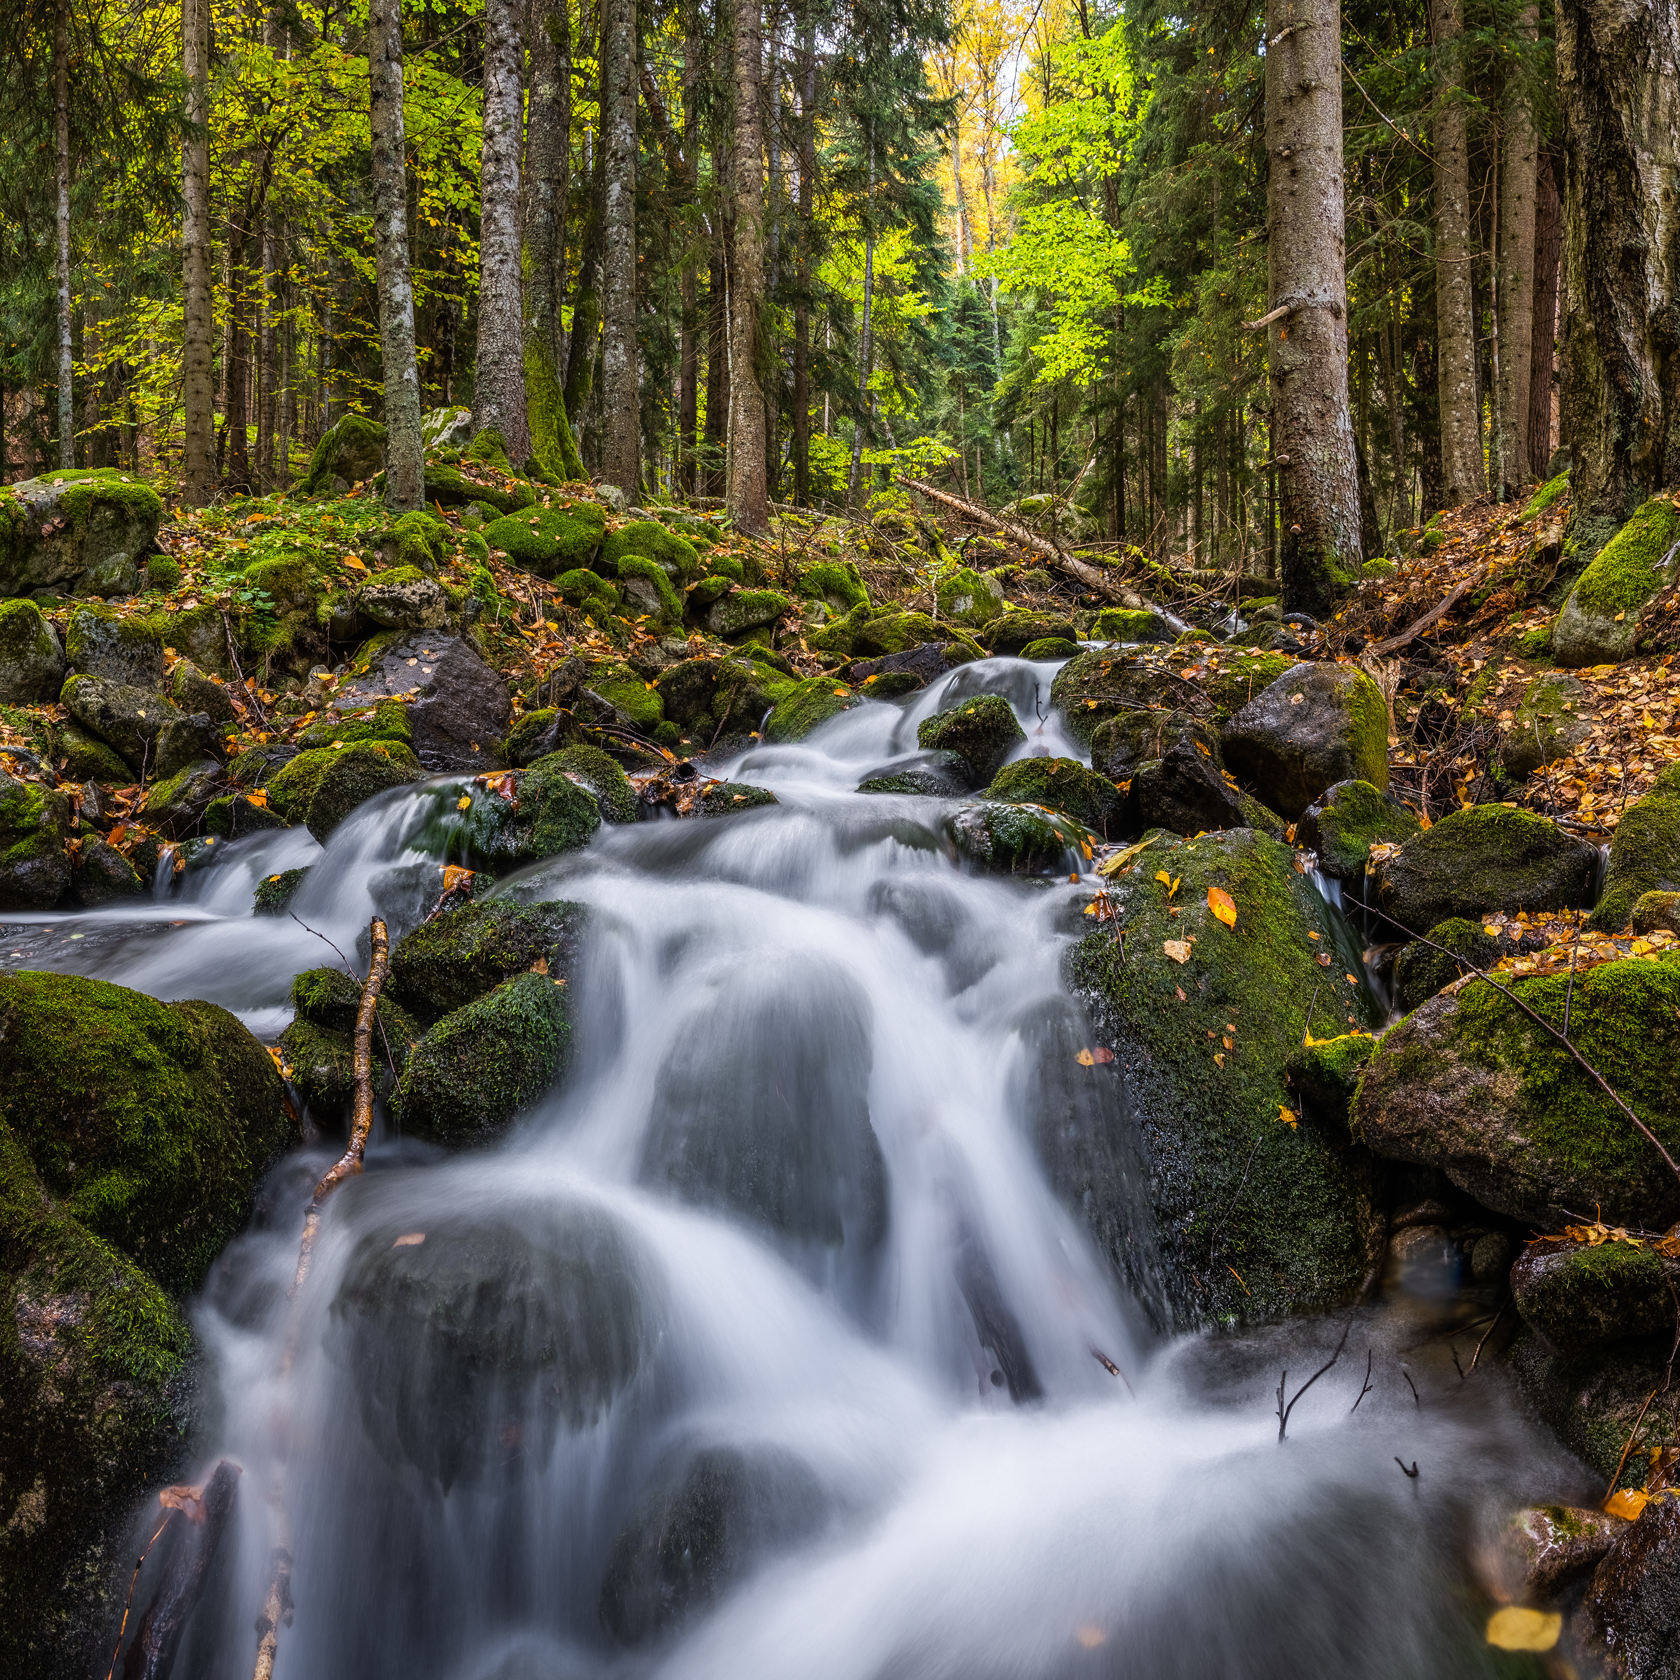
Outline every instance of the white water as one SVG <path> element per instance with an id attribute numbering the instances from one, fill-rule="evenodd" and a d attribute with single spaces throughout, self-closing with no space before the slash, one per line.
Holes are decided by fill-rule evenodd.
<path id="1" fill-rule="evenodd" d="M 751 751 L 728 774 L 776 789 L 782 806 L 724 819 L 623 827 L 503 885 L 514 897 L 587 903 L 591 930 L 573 979 L 579 1054 L 557 1090 L 493 1153 L 450 1157 L 387 1137 L 332 1204 L 305 1292 L 293 1370 L 279 1370 L 302 1208 L 331 1148 L 305 1152 L 278 1170 L 258 1220 L 220 1261 L 195 1315 L 213 1370 L 201 1451 L 245 1466 L 236 1527 L 176 1674 L 245 1675 L 285 1501 L 297 1611 L 279 1639 L 280 1680 L 558 1680 L 619 1673 L 699 1680 L 1439 1676 L 1491 1672 L 1463 1562 L 1475 1532 L 1523 1497 L 1556 1490 L 1559 1469 L 1523 1435 L 1489 1376 L 1460 1385 L 1441 1346 L 1404 1312 L 1360 1318 L 1344 1361 L 1299 1403 L 1280 1447 L 1270 1393 L 1284 1364 L 1300 1378 L 1327 1358 L 1343 1320 L 1237 1340 L 1159 1342 L 1037 1168 L 1033 1131 L 1066 1090 L 1082 1020 L 1058 978 L 1086 893 L 1067 882 L 983 879 L 961 873 L 937 837 L 938 801 L 851 793 L 858 780 L 913 750 L 916 719 L 983 687 L 1009 695 L 1036 750 L 1071 750 L 1048 708 L 1049 667 L 999 659 L 963 669 L 904 709 L 869 704 L 799 746 Z M 321 850 L 299 833 L 242 842 L 180 887 L 170 928 L 91 916 L 7 925 L 8 949 L 170 996 L 209 996 L 274 1032 L 293 972 L 334 958 L 305 922 L 351 954 L 375 908 L 406 929 L 436 893 L 436 866 L 405 846 L 446 783 L 364 807 Z M 757 1470 L 735 1511 L 740 1570 L 655 1629 L 708 1567 L 696 1539 L 635 1545 L 620 1539 L 659 1489 L 720 1450 Z M 316 861 L 291 920 L 250 917 L 250 888 L 264 873 Z M 1085 1123 L 1126 1128 L 1119 1074 L 1090 1071 Z M 678 1193 L 655 1167 L 670 1139 L 713 1191 Z M 627 1554 L 641 1567 L 639 1612 L 608 1577 Z M 740 1212 L 747 1192 L 785 1210 L 780 1231 Z M 630 1373 L 606 1393 L 566 1374 L 605 1368 Z M 885 1181 L 854 1148 L 865 1109 Z M 1350 1414 L 1371 1349 L 1374 1388 Z"/>

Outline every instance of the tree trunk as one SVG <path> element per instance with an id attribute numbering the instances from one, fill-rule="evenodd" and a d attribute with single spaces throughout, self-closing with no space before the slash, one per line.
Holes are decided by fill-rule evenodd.
<path id="1" fill-rule="evenodd" d="M 56 230 L 59 465 L 67 470 L 75 466 L 74 374 L 70 270 L 70 161 L 68 101 L 68 22 L 69 0 L 56 0 L 53 19 L 53 51 L 56 169 Z"/>
<path id="2" fill-rule="evenodd" d="M 523 114 L 520 0 L 486 0 L 483 30 L 483 93 L 480 244 L 480 287 L 473 414 L 475 427 L 499 430 L 510 462 L 520 468 L 531 453 L 526 406 L 520 227 L 520 147 Z"/>
<path id="3" fill-rule="evenodd" d="M 1466 107 L 1463 101 L 1460 62 L 1463 27 L 1462 0 L 1431 0 L 1438 89 L 1434 128 L 1436 221 L 1436 305 L 1440 427 L 1445 506 L 1458 506 L 1473 499 L 1486 489 L 1478 397 L 1477 338 L 1472 267 L 1475 253 L 1470 222 Z"/>
<path id="4" fill-rule="evenodd" d="M 1530 395 L 1534 318 L 1537 137 L 1526 97 L 1520 93 L 1509 102 L 1501 176 L 1499 218 L 1498 339 L 1501 478 L 1499 499 L 1510 500 L 1530 472 Z M 1521 39 L 1532 44 L 1537 35 L 1537 8 L 1531 1 L 1518 20 L 1517 31 Z"/>
<path id="5" fill-rule="evenodd" d="M 368 22 L 374 223 L 387 448 L 386 505 L 395 513 L 424 507 L 421 413 L 408 231 L 404 128 L 404 75 L 401 0 L 370 0 Z"/>
<path id="6" fill-rule="evenodd" d="M 257 452 L 256 473 L 259 490 L 276 488 L 277 354 L 276 306 L 278 237 L 275 214 L 271 211 L 264 214 L 261 239 L 261 283 L 258 301 L 257 370 Z"/>
<path id="7" fill-rule="evenodd" d="M 592 393 L 600 315 L 598 285 L 601 260 L 603 183 L 602 176 L 603 152 L 599 145 L 594 147 L 588 201 L 577 287 L 573 300 L 573 319 L 567 356 L 564 403 L 567 413 L 581 434 L 582 418 Z"/>
<path id="8" fill-rule="evenodd" d="M 715 234 L 708 275 L 707 325 L 707 396 L 704 429 L 706 472 L 705 489 L 708 496 L 723 497 L 727 487 L 727 450 L 729 434 L 728 334 L 726 277 L 730 250 L 730 221 L 726 212 L 715 217 Z"/>
<path id="9" fill-rule="evenodd" d="M 733 423 L 727 503 L 737 528 L 749 533 L 761 531 L 768 523 L 765 406 L 759 376 L 759 320 L 763 301 L 765 257 L 765 214 L 761 124 L 759 100 L 762 71 L 760 0 L 734 0 L 734 97 L 731 174 L 735 256 L 729 276 L 730 402 Z"/>
<path id="10" fill-rule="evenodd" d="M 1348 398 L 1339 9 L 1336 0 L 1267 0 L 1266 108 L 1269 294 L 1271 383 L 1277 457 L 1288 464 L 1281 474 L 1283 596 L 1286 608 L 1323 617 L 1357 580 L 1362 564 L 1360 499 Z"/>
<path id="11" fill-rule="evenodd" d="M 873 217 L 874 147 L 871 135 L 868 168 L 868 191 L 864 210 L 865 226 L 864 276 L 859 361 L 861 376 L 860 402 L 854 425 L 853 443 L 848 480 L 848 504 L 856 506 L 860 485 L 862 448 L 873 406 L 869 386 L 872 373 L 873 341 L 872 337 L 873 271 L 875 234 Z"/>
<path id="12" fill-rule="evenodd" d="M 680 299 L 679 395 L 675 449 L 675 487 L 679 495 L 692 495 L 697 492 L 696 463 L 701 328 L 698 292 L 699 245 L 688 229 L 682 253 Z M 701 60 L 698 6 L 693 0 L 685 0 L 683 15 L 685 43 L 683 70 L 684 149 L 682 187 L 685 203 L 692 207 L 697 197 L 698 96 Z"/>
<path id="13" fill-rule="evenodd" d="M 213 497 L 214 399 L 212 379 L 212 343 L 213 321 L 210 267 L 211 238 L 208 149 L 208 65 L 210 50 L 210 0 L 182 0 L 183 66 L 186 89 L 184 114 L 186 130 L 182 145 L 183 210 L 183 398 L 184 408 L 183 497 L 188 506 L 203 507 Z"/>
<path id="14" fill-rule="evenodd" d="M 248 414 L 250 337 L 249 328 L 250 289 L 246 261 L 250 242 L 251 202 L 249 196 L 231 220 L 228 234 L 227 319 L 225 346 L 223 435 L 217 458 L 224 488 L 240 495 L 252 489 L 249 457 Z"/>
<path id="15" fill-rule="evenodd" d="M 571 58 L 568 5 L 560 0 L 533 10 L 530 111 L 525 177 L 527 198 L 524 360 L 532 455 L 550 472 L 567 481 L 585 477 L 568 422 L 559 375 L 562 358 L 561 308 L 565 275 L 565 231 L 569 183 Z"/>
<path id="16" fill-rule="evenodd" d="M 605 153 L 602 377 L 604 418 L 601 472 L 604 479 L 620 487 L 633 501 L 639 490 L 641 445 L 637 303 L 635 194 L 637 174 L 637 36 L 635 0 L 601 0 L 602 141 Z"/>
<path id="17" fill-rule="evenodd" d="M 1531 470 L 1535 477 L 1544 477 L 1552 455 L 1553 370 L 1557 329 L 1560 261 L 1563 231 L 1562 205 L 1556 182 L 1550 148 L 1540 151 L 1537 168 L 1533 310 L 1531 342 L 1528 432 Z"/>
<path id="18" fill-rule="evenodd" d="M 1591 554 L 1653 489 L 1680 478 L 1680 244 L 1680 212 L 1673 186 L 1680 163 L 1680 9 L 1670 0 L 1635 7 L 1615 6 L 1605 0 L 1565 0 L 1559 11 L 1558 71 L 1567 164 L 1564 251 L 1569 301 L 1566 349 L 1572 456 L 1572 532 Z"/>
<path id="19" fill-rule="evenodd" d="M 809 359 L 810 253 L 815 165 L 815 60 L 814 27 L 808 15 L 803 25 L 800 49 L 800 137 L 795 306 L 792 405 L 792 446 L 795 506 L 807 507 L 810 500 L 809 462 L 810 408 Z"/>

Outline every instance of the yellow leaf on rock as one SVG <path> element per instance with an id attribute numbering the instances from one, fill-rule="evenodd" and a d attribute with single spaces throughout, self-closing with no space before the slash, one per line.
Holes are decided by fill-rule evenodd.
<path id="1" fill-rule="evenodd" d="M 1091 1067 L 1095 1065 L 1095 1058 L 1089 1048 L 1081 1048 L 1076 1054 L 1075 1060 L 1081 1067 Z"/>
<path id="2" fill-rule="evenodd" d="M 1105 860 L 1098 868 L 1097 873 L 1105 877 L 1111 877 L 1128 864 L 1142 851 L 1154 843 L 1153 836 L 1126 848 Z"/>
<path id="3" fill-rule="evenodd" d="M 457 802 L 457 810 L 465 810 L 469 808 L 472 802 L 471 795 L 463 795 Z"/>
<path id="4" fill-rule="evenodd" d="M 1604 1502 L 1603 1510 L 1608 1514 L 1632 1521 L 1640 1515 L 1651 1497 L 1640 1489 L 1620 1489 Z"/>
<path id="5" fill-rule="evenodd" d="M 1554 1649 L 1561 1634 L 1562 1614 L 1557 1612 L 1544 1612 L 1520 1606 L 1506 1606 L 1493 1613 L 1487 1624 L 1486 1638 L 1489 1644 L 1505 1651 L 1544 1652 Z"/>
<path id="6" fill-rule="evenodd" d="M 1208 907 L 1214 916 L 1228 927 L 1234 929 L 1237 914 L 1234 901 L 1228 893 L 1217 887 L 1210 887 L 1207 896 Z"/>
<path id="7" fill-rule="evenodd" d="M 1169 958 L 1181 964 L 1188 962 L 1191 952 L 1191 947 L 1187 942 L 1180 940 L 1165 940 L 1163 944 L 1163 951 Z"/>

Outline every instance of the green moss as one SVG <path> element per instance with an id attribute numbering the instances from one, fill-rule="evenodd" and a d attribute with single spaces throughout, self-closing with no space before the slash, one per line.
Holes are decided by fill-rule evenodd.
<path id="1" fill-rule="evenodd" d="M 1408 943 L 1396 958 L 1394 969 L 1395 1000 L 1403 1013 L 1409 1013 L 1472 969 L 1490 970 L 1498 960 L 1498 945 L 1477 920 L 1454 917 L 1428 930 L 1429 945 L 1418 942 Z"/>
<path id="2" fill-rule="evenodd" d="M 490 546 L 504 551 L 516 564 L 546 578 L 591 565 L 605 533 L 605 514 L 591 502 L 575 502 L 518 513 L 498 519 L 484 526 L 481 534 Z"/>
<path id="3" fill-rule="evenodd" d="M 1029 803 L 1063 813 L 1107 838 L 1113 823 L 1117 834 L 1123 799 L 1113 783 L 1074 760 L 1033 757 L 1006 764 L 997 773 L 986 793 L 987 799 L 1017 803 Z"/>
<path id="4" fill-rule="evenodd" d="M 639 815 L 639 799 L 623 769 L 608 753 L 593 745 L 581 744 L 557 751 L 542 761 L 574 778 L 597 799 L 602 821 L 614 823 L 636 822 Z"/>
<path id="5" fill-rule="evenodd" d="M 331 749 L 336 741 L 349 745 L 370 741 L 391 741 L 407 746 L 412 745 L 407 706 L 391 700 L 361 711 L 329 712 L 296 736 L 296 743 L 301 750 Z"/>
<path id="6" fill-rule="evenodd" d="M 1680 512 L 1668 498 L 1654 498 L 1641 506 L 1591 563 L 1575 584 L 1574 597 L 1582 611 L 1599 618 L 1612 618 L 1619 612 L 1633 612 L 1652 596 L 1665 580 L 1660 568 L 1680 537 Z"/>
<path id="7" fill-rule="evenodd" d="M 843 712 L 863 703 L 862 696 L 849 686 L 829 678 L 806 679 L 783 689 L 764 725 L 764 737 L 767 742 L 784 743 L 802 740 L 822 724 Z"/>
<path id="8" fill-rule="evenodd" d="M 1317 852 L 1325 873 L 1341 881 L 1362 878 L 1372 845 L 1379 843 L 1402 843 L 1422 829 L 1417 817 L 1366 781 L 1348 781 L 1333 785 L 1303 816 L 1295 839 L 1303 847 Z"/>
<path id="9" fill-rule="evenodd" d="M 632 555 L 655 563 L 674 583 L 685 583 L 698 579 L 701 571 L 699 556 L 693 544 L 656 521 L 634 521 L 613 531 L 603 541 L 598 563 L 609 575 L 616 575 L 624 560 Z"/>
<path id="10" fill-rule="evenodd" d="M 664 718 L 663 704 L 657 687 L 647 683 L 628 666 L 617 663 L 603 663 L 593 668 L 587 679 L 587 686 L 623 713 L 635 728 L 649 734 Z"/>
<path id="11" fill-rule="evenodd" d="M 849 562 L 817 562 L 806 566 L 800 571 L 797 592 L 801 599 L 823 601 L 837 612 L 845 612 L 860 606 L 868 608 L 869 597 L 856 564 Z M 713 570 L 721 570 L 715 559 L 711 564 Z"/>
<path id="12" fill-rule="evenodd" d="M 706 790 L 701 799 L 701 814 L 707 816 L 722 816 L 779 803 L 774 794 L 766 789 L 749 784 L 721 781 Z"/>
<path id="13" fill-rule="evenodd" d="M 1567 494 L 1570 471 L 1566 470 L 1542 485 L 1524 509 L 1521 518 L 1525 521 L 1533 519 L 1554 505 Z"/>
<path id="14" fill-rule="evenodd" d="M 305 866 L 270 875 L 258 882 L 254 892 L 254 913 L 260 915 L 283 915 L 309 873 L 309 867 Z"/>
<path id="15" fill-rule="evenodd" d="M 1551 656 L 1553 630 L 1555 621 L 1553 621 L 1522 633 L 1516 639 L 1516 651 L 1522 658 L 1533 661 L 1543 661 Z"/>
<path id="16" fill-rule="evenodd" d="M 58 725 L 55 734 L 56 752 L 65 760 L 61 773 L 65 779 L 79 783 L 91 780 L 107 785 L 126 786 L 134 781 L 134 774 L 116 752 L 104 742 L 71 723 Z"/>
<path id="17" fill-rule="evenodd" d="M 793 602 L 787 596 L 777 591 L 760 589 L 738 589 L 714 602 L 707 612 L 706 625 L 714 634 L 725 637 L 736 636 L 771 625 L 793 610 Z"/>
<path id="18" fill-rule="evenodd" d="M 453 533 L 448 525 L 433 515 L 423 511 L 411 511 L 400 516 L 379 540 L 380 549 L 388 563 L 407 568 L 417 568 L 417 573 L 430 573 L 446 559 L 453 545 Z M 395 581 L 388 572 L 381 581 Z"/>
<path id="19" fill-rule="evenodd" d="M 1207 678 L 1202 687 L 1212 707 L 1211 716 L 1217 721 L 1223 721 L 1293 668 L 1297 662 L 1291 655 L 1268 651 L 1248 650 L 1236 656 Z M 1383 750 L 1386 757 L 1386 708 L 1383 723 Z"/>
<path id="20" fill-rule="evenodd" d="M 1004 598 L 1001 584 L 989 574 L 978 573 L 963 566 L 940 581 L 935 588 L 940 618 L 948 622 L 974 628 L 985 625 L 1004 611 Z"/>
<path id="21" fill-rule="evenodd" d="M 917 741 L 921 749 L 951 751 L 960 754 L 969 765 L 977 786 L 990 781 L 1025 736 L 1008 702 L 999 695 L 983 695 L 925 719 L 918 726 Z"/>
<path id="22" fill-rule="evenodd" d="M 126 516 L 155 524 L 162 518 L 163 504 L 157 492 L 143 480 L 135 479 L 116 468 L 60 470 L 42 476 L 43 482 L 70 486 L 58 501 L 59 510 L 68 516 L 77 529 L 83 528 L 96 505 L 104 504 L 120 508 Z"/>
<path id="23" fill-rule="evenodd" d="M 304 822 L 321 841 L 358 805 L 382 791 L 418 780 L 423 771 L 409 748 L 397 741 L 370 739 L 336 750 L 330 747 L 301 752 L 267 781 L 271 807 L 288 823 Z"/>
<path id="24" fill-rule="evenodd" d="M 492 508 L 500 515 L 511 515 L 534 506 L 538 498 L 528 484 L 516 483 L 508 488 L 486 483 L 456 467 L 435 461 L 427 461 L 424 477 L 424 492 L 428 504 L 463 507 L 479 501 Z"/>
<path id="25" fill-rule="evenodd" d="M 567 605 L 589 613 L 607 614 L 619 606 L 619 598 L 613 586 L 593 571 L 581 567 L 560 574 L 553 580 L 555 588 Z"/>
<path id="26" fill-rule="evenodd" d="M 412 842 L 415 846 L 474 868 L 501 874 L 585 845 L 602 823 L 597 799 L 555 765 L 553 753 L 536 761 L 517 783 L 517 808 L 495 791 L 472 789 L 468 808 L 460 810 L 453 793 L 446 790 L 447 804 L 441 795 L 432 823 Z"/>
<path id="27" fill-rule="evenodd" d="M 1057 637 L 1049 637 L 1030 642 L 1020 650 L 1019 657 L 1033 661 L 1057 661 L 1069 659 L 1077 655 L 1080 649 L 1077 643 Z"/>
<path id="28" fill-rule="evenodd" d="M 155 555 L 148 558 L 146 566 L 146 590 L 152 593 L 167 593 L 179 587 L 183 575 L 179 563 L 167 557 Z"/>
<path id="29" fill-rule="evenodd" d="M 1641 935 L 1661 930 L 1672 932 L 1680 930 L 1680 891 L 1654 890 L 1643 894 L 1635 901 L 1630 920 L 1633 933 Z"/>
<path id="30" fill-rule="evenodd" d="M 69 882 L 69 865 L 64 853 L 70 810 L 64 794 L 35 783 L 22 782 L 0 772 L 0 907 L 19 910 L 44 910 L 53 907 Z"/>
<path id="31" fill-rule="evenodd" d="M 122 614 L 99 603 L 80 607 L 70 616 L 65 637 L 65 655 L 72 671 L 90 673 L 138 686 L 155 687 L 163 674 L 161 626 L 148 616 Z"/>
<path id="32" fill-rule="evenodd" d="M 1335 921 L 1321 898 L 1295 870 L 1290 848 L 1250 831 L 1233 831 L 1182 842 L 1161 840 L 1108 886 L 1125 938 L 1104 927 L 1087 934 L 1070 956 L 1070 979 L 1095 1012 L 1099 1042 L 1113 1047 L 1126 1075 L 1132 1110 L 1150 1157 L 1149 1182 L 1174 1315 L 1181 1326 L 1323 1311 L 1353 1296 L 1374 1261 L 1383 1234 L 1356 1164 L 1347 1159 L 1345 1143 L 1304 1120 L 1292 1129 L 1279 1114 L 1299 1107 L 1283 1076 L 1306 1031 L 1309 1008 L 1314 1036 L 1372 1022 L 1364 989 L 1343 982 Z M 1125 1187 L 1100 1176 L 1062 1186 L 1083 1198 L 1094 1224 L 1102 1195 L 1124 1207 Z M 1103 1237 L 1121 1271 L 1134 1271 L 1139 1262 L 1129 1219 Z M 1208 911 L 1207 891 L 1217 885 L 1237 905 L 1235 928 L 1226 928 Z M 1165 940 L 1193 942 L 1182 965 L 1162 952 Z M 1157 870 L 1182 882 L 1170 899 Z M 1328 970 L 1315 959 L 1320 953 L 1339 957 Z"/>
<path id="33" fill-rule="evenodd" d="M 1172 643 L 1177 635 L 1162 615 L 1151 611 L 1110 608 L 1100 612 L 1091 626 L 1089 639 L 1118 643 Z"/>
<path id="34" fill-rule="evenodd" d="M 1310 1104 L 1314 1117 L 1334 1126 L 1344 1126 L 1359 1079 L 1377 1048 L 1378 1040 L 1369 1033 L 1355 1032 L 1303 1044 L 1291 1053 L 1285 1066 L 1291 1086 Z"/>
<path id="35" fill-rule="evenodd" d="M 544 961 L 556 975 L 570 962 L 583 915 L 578 905 L 554 901 L 525 906 L 500 898 L 486 898 L 450 909 L 417 927 L 400 942 L 392 958 L 389 985 L 392 996 L 426 1022 L 458 1010 L 511 977 Z"/>
<path id="36" fill-rule="evenodd" d="M 945 829 L 960 858 L 977 867 L 991 872 L 1034 875 L 1064 873 L 1092 854 L 1089 839 L 1080 825 L 1055 811 L 987 799 L 961 808 L 946 819 Z"/>
<path id="37" fill-rule="evenodd" d="M 666 625 L 679 625 L 683 616 L 684 604 L 665 569 L 657 562 L 639 553 L 626 553 L 618 558 L 616 572 L 618 592 L 626 605 Z"/>
<path id="38" fill-rule="evenodd" d="M 504 438 L 499 428 L 488 427 L 482 429 L 476 434 L 464 453 L 464 458 L 512 475 L 513 471 L 507 452 Z"/>
<path id="39" fill-rule="evenodd" d="M 1647 795 L 1623 812 L 1612 840 L 1604 893 L 1587 925 L 1599 931 L 1619 932 L 1628 924 L 1635 904 L 1645 893 L 1680 890 L 1680 765 L 1671 765 L 1661 773 Z"/>
<path id="40" fill-rule="evenodd" d="M 584 480 L 588 476 L 580 461 L 566 411 L 563 392 L 557 378 L 552 356 L 541 332 L 527 332 L 524 350 L 524 364 L 527 400 L 527 415 L 533 455 L 546 471 L 561 482 Z"/>
<path id="41" fill-rule="evenodd" d="M 270 773 L 266 782 L 272 807 L 288 823 L 302 822 L 306 817 L 310 801 L 335 755 L 330 748 L 301 752 L 278 770 Z M 243 785 L 248 785 L 240 771 L 252 754 L 244 754 L 230 768 L 230 774 Z"/>
<path id="42" fill-rule="evenodd" d="M 4 1117 L 30 1154 L 44 1181 L 83 1225 L 141 1259 L 159 1278 L 181 1289 L 193 1288 L 242 1220 L 259 1176 L 292 1138 L 272 1060 L 231 1014 L 205 1002 L 166 1004 L 110 983 L 57 974 L 23 973 L 0 977 L 0 1014 L 7 1023 L 8 1059 Z"/>
<path id="43" fill-rule="evenodd" d="M 360 415 L 347 414 L 325 432 L 316 446 L 304 475 L 294 492 L 304 498 L 332 494 L 335 478 L 350 481 L 372 479 L 384 460 L 387 436 L 386 426 Z"/>

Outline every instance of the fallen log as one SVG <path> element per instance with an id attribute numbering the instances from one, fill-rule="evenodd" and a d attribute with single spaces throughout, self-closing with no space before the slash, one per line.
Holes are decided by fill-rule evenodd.
<path id="1" fill-rule="evenodd" d="M 1485 577 L 1486 573 L 1477 573 L 1463 580 L 1435 607 L 1394 636 L 1367 647 L 1365 653 L 1375 656 L 1385 655 L 1405 646 L 1440 620 L 1460 598 Z"/>

